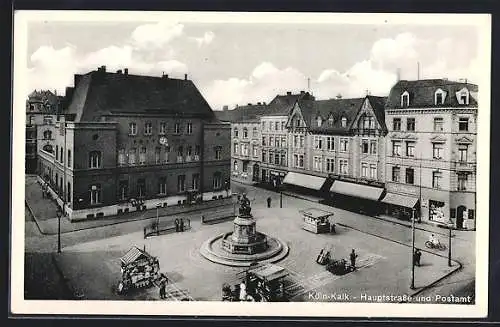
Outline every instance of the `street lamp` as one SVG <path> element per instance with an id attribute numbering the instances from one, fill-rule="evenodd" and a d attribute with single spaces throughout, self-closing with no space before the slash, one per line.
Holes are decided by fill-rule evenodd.
<path id="1" fill-rule="evenodd" d="M 412 230 L 412 241 L 411 260 L 411 265 L 412 269 L 411 274 L 411 283 L 410 287 L 411 289 L 415 289 L 414 281 L 415 269 L 415 259 L 414 261 L 415 255 L 415 208 L 412 208 L 412 222 L 411 226 Z"/>
<path id="2" fill-rule="evenodd" d="M 161 205 L 159 202 L 156 206 L 156 225 L 157 237 L 159 234 L 159 209 L 161 206 Z"/>
<path id="3" fill-rule="evenodd" d="M 448 238 L 448 266 L 450 267 L 452 266 L 451 259 L 451 243 L 452 229 L 453 223 L 450 221 L 448 224 L 449 233 Z"/>
<path id="4" fill-rule="evenodd" d="M 58 220 L 58 253 L 61 253 L 61 222 L 62 212 L 60 208 L 58 208 L 56 213 Z"/>

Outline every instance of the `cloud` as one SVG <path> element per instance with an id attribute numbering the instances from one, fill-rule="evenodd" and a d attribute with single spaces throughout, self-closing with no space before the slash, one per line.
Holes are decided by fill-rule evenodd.
<path id="1" fill-rule="evenodd" d="M 198 46 L 199 47 L 210 44 L 213 40 L 215 38 L 215 34 L 211 31 L 206 31 L 202 37 L 190 37 L 190 39 L 196 42 Z"/>
<path id="2" fill-rule="evenodd" d="M 132 32 L 131 37 L 132 42 L 136 47 L 141 48 L 160 48 L 164 46 L 173 40 L 183 35 L 184 25 L 177 23 L 161 22 L 156 23 L 140 25 Z"/>

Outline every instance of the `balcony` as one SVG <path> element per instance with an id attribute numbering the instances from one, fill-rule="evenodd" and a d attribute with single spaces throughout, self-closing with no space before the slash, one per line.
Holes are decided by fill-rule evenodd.
<path id="1" fill-rule="evenodd" d="M 452 161 L 451 165 L 451 169 L 453 170 L 462 171 L 469 171 L 471 172 L 476 171 L 476 167 L 477 163 L 476 162 L 458 161 Z"/>

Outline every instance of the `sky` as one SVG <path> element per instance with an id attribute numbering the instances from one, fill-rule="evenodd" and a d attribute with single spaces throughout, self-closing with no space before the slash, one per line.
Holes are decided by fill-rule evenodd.
<path id="1" fill-rule="evenodd" d="M 270 102 L 275 95 L 304 90 L 312 92 L 318 100 L 332 98 L 340 94 L 344 97 L 362 97 L 367 94 L 387 96 L 399 75 L 401 79 L 417 79 L 419 62 L 421 79 L 430 78 L 466 79 L 472 82 L 478 81 L 480 72 L 478 54 L 479 31 L 476 27 L 463 25 L 437 26 L 419 25 L 318 24 L 226 23 L 203 23 L 164 20 L 156 22 L 72 22 L 48 21 L 30 22 L 28 26 L 28 76 L 29 90 L 38 89 L 57 90 L 57 95 L 63 95 L 66 86 L 73 86 L 73 73 L 86 73 L 105 64 L 109 72 L 128 67 L 130 74 L 161 76 L 163 72 L 174 78 L 184 78 L 184 73 L 194 82 L 214 110 L 221 110 L 225 104 L 231 108 L 249 103 Z"/>

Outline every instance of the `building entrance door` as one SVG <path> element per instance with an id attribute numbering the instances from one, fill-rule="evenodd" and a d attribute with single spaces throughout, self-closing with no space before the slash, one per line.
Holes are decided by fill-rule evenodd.
<path id="1" fill-rule="evenodd" d="M 463 228 L 464 212 L 468 209 L 464 206 L 459 206 L 457 209 L 456 227 L 456 228 L 461 229 Z"/>

